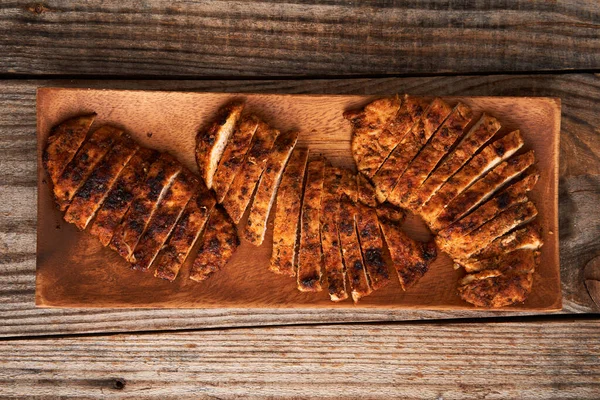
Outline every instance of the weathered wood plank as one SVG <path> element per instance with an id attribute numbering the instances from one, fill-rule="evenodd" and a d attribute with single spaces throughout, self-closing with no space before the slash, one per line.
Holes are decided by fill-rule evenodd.
<path id="1" fill-rule="evenodd" d="M 592 74 L 566 74 L 568 75 L 444 77 L 395 79 L 238 81 L 104 81 L 0 81 L 0 174 L 0 320 L 0 336 L 6 336 L 90 332 L 196 328 L 323 322 L 362 321 L 387 321 L 428 318 L 452 318 L 497 315 L 488 313 L 394 312 L 339 310 L 331 312 L 304 310 L 192 310 L 67 310 L 34 308 L 36 203 L 35 180 L 35 87 L 40 86 L 67 86 L 167 90 L 291 93 L 332 93 L 387 94 L 395 92 L 407 92 L 419 95 L 515 95 L 560 96 L 563 102 L 563 117 L 561 141 L 561 203 L 560 226 L 562 275 L 565 312 L 574 313 L 597 311 L 583 284 L 582 267 L 600 251 L 598 214 L 594 212 L 600 199 L 600 183 L 595 175 L 600 175 L 600 135 L 596 129 L 600 124 L 600 116 L 596 111 L 596 99 L 600 97 L 600 77 Z"/>
<path id="2" fill-rule="evenodd" d="M 353 1 L 299 2 L 268 1 L 162 2 L 158 0 L 117 2 L 56 0 L 35 2 L 21 0 L 5 2 L 0 7 L 0 45 L 3 50 L 0 62 L 0 73 L 194 77 L 203 76 L 299 76 L 363 74 L 417 74 L 590 69 L 600 67 L 600 5 L 595 0 L 548 2 L 518 1 L 495 3 L 481 1 L 455 2 L 424 1 L 360 2 Z"/>
<path id="3" fill-rule="evenodd" d="M 102 398 L 110 396 L 133 398 L 277 398 L 341 398 L 488 399 L 597 399 L 600 395 L 600 328 L 599 321 L 585 321 L 457 324 L 344 325 L 340 326 L 266 328 L 142 335 L 124 335 L 0 341 L 0 393 L 3 398 L 41 396 L 48 399 L 69 396 L 80 398 Z"/>

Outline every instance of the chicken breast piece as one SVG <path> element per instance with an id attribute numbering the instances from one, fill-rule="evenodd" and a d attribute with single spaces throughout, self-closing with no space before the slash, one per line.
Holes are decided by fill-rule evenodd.
<path id="1" fill-rule="evenodd" d="M 76 192 L 85 182 L 96 166 L 109 150 L 122 133 L 119 129 L 109 126 L 103 126 L 92 133 L 90 137 L 79 149 L 55 183 L 53 188 L 55 199 L 61 211 L 65 211 Z"/>
<path id="2" fill-rule="evenodd" d="M 48 138 L 46 147 L 42 157 L 43 164 L 54 185 L 57 182 L 67 166 L 71 161 L 84 141 L 97 114 L 91 114 L 73 118 L 63 122 L 52 129 Z"/>
<path id="3" fill-rule="evenodd" d="M 272 151 L 266 163 L 265 169 L 261 176 L 245 227 L 244 234 L 245 238 L 251 243 L 256 246 L 260 246 L 263 242 L 267 227 L 267 223 L 280 183 L 284 169 L 293 150 L 296 145 L 298 137 L 298 132 L 290 132 L 279 135 L 273 146 Z"/>
<path id="4" fill-rule="evenodd" d="M 356 204 L 347 194 L 342 194 L 340 204 L 340 209 L 338 219 L 338 229 L 342 252 L 343 261 L 351 288 L 351 294 L 352 298 L 355 303 L 361 298 L 371 294 L 372 290 L 369 283 L 363 258 L 361 253 L 359 239 L 356 230 L 356 224 L 355 220 L 356 210 Z"/>
<path id="5" fill-rule="evenodd" d="M 102 204 L 121 173 L 139 147 L 128 135 L 124 134 L 118 142 L 113 146 L 102 160 L 98 164 L 86 181 L 75 194 L 64 216 L 65 221 L 75 224 L 81 231 L 86 228 L 98 209 Z"/>
<path id="6" fill-rule="evenodd" d="M 296 251 L 299 228 L 304 179 L 309 151 L 304 148 L 296 148 L 293 152 L 283 174 L 277 197 L 273 234 L 273 246 L 270 265 L 270 270 L 276 273 L 292 276 L 297 275 L 295 270 L 297 251 Z"/>
<path id="7" fill-rule="evenodd" d="M 154 276 L 160 278 L 172 281 L 176 278 L 183 264 L 187 258 L 194 244 L 200 236 L 212 211 L 216 204 L 216 200 L 212 193 L 205 187 L 203 183 L 199 182 L 199 186 L 195 193 L 187 204 L 182 214 L 174 228 L 166 244 L 162 249 L 157 259 Z"/>
<path id="8" fill-rule="evenodd" d="M 132 268 L 136 270 L 144 271 L 148 270 L 166 241 L 187 204 L 198 187 L 200 181 L 189 171 L 183 170 L 177 176 L 158 204 L 156 210 L 149 221 L 145 230 L 131 255 L 128 260 L 132 264 Z"/>
<path id="9" fill-rule="evenodd" d="M 322 290 L 321 281 L 323 266 L 323 258 L 321 245 L 320 228 L 320 217 L 323 188 L 325 162 L 324 158 L 320 157 L 309 162 L 307 168 L 307 176 L 302 205 L 300 231 L 300 242 L 298 258 L 297 281 L 298 290 L 305 292 L 316 292 Z"/>
<path id="10" fill-rule="evenodd" d="M 351 142 L 352 152 L 359 170 L 369 177 L 373 175 L 390 152 L 386 131 L 387 126 L 395 119 L 401 104 L 401 100 L 398 96 L 376 100 L 365 106 L 363 110 L 359 111 L 346 111 L 343 116 L 353 124 L 353 132 Z"/>
<path id="11" fill-rule="evenodd" d="M 204 234 L 201 238 L 201 243 L 200 248 L 191 268 L 189 278 L 198 282 L 205 280 L 215 273 L 223 268 L 229 261 L 235 252 L 240 243 L 236 228 L 233 222 L 223 209 L 216 207 L 211 213 Z"/>
<path id="12" fill-rule="evenodd" d="M 495 192 L 505 184 L 521 174 L 535 162 L 535 157 L 532 150 L 522 155 L 510 159 L 498 165 L 483 177 L 449 203 L 444 210 L 437 217 L 434 223 L 430 224 L 432 230 L 437 231 L 446 227 L 457 220 L 494 194 Z"/>
<path id="13" fill-rule="evenodd" d="M 477 151 L 488 141 L 493 137 L 500 128 L 500 123 L 494 118 L 484 114 L 473 126 L 461 140 L 454 150 L 443 159 L 433 172 L 421 186 L 417 192 L 414 204 L 419 208 L 427 202 L 449 178 L 453 175 L 470 160 Z"/>
<path id="14" fill-rule="evenodd" d="M 368 180 L 361 172 L 356 175 L 357 179 L 358 201 L 370 207 L 377 207 L 377 199 L 374 186 Z"/>
<path id="15" fill-rule="evenodd" d="M 479 272 L 485 270 L 497 269 L 504 273 L 510 272 L 527 273 L 533 273 L 535 265 L 534 258 L 539 256 L 539 252 L 529 249 L 520 249 L 506 253 L 502 253 L 493 257 L 477 260 L 470 259 L 470 262 L 464 263 L 463 267 L 467 273 Z"/>
<path id="16" fill-rule="evenodd" d="M 145 181 L 118 228 L 116 229 L 109 246 L 125 259 L 129 260 L 132 253 L 136 247 L 148 223 L 152 217 L 158 205 L 171 185 L 175 178 L 180 172 L 182 168 L 180 163 L 167 153 L 162 153 L 158 159 L 150 167 Z"/>
<path id="17" fill-rule="evenodd" d="M 322 198 L 322 204 L 320 216 L 321 220 L 321 243 L 323 254 L 323 258 L 324 272 L 327 279 L 330 299 L 337 302 L 347 299 L 348 295 L 346 285 L 346 276 L 342 258 L 341 247 L 337 225 L 340 208 L 340 202 L 341 192 L 340 185 L 342 181 L 343 174 L 342 170 L 330 166 L 326 166 L 324 176 L 324 188 Z"/>
<path id="18" fill-rule="evenodd" d="M 256 186 L 264 170 L 272 148 L 275 141 L 280 131 L 271 128 L 263 122 L 259 122 L 251 147 L 247 154 L 239 173 L 235 177 L 228 191 L 222 204 L 225 209 L 233 220 L 235 224 L 239 223 L 252 198 Z"/>
<path id="19" fill-rule="evenodd" d="M 206 185 L 209 189 L 212 188 L 213 178 L 224 150 L 239 120 L 244 107 L 243 103 L 234 102 L 225 106 L 219 111 L 215 121 L 207 130 L 201 130 L 196 137 L 196 148 L 195 155 L 200 174 Z"/>
<path id="20" fill-rule="evenodd" d="M 242 167 L 245 157 L 250 147 L 253 138 L 258 126 L 259 120 L 256 116 L 252 115 L 242 118 L 240 123 L 236 128 L 225 148 L 220 160 L 213 179 L 212 188 L 215 192 L 219 203 L 223 202 L 229 188 L 235 177 L 239 172 Z"/>
<path id="21" fill-rule="evenodd" d="M 389 284 L 390 280 L 388 266 L 384 259 L 384 253 L 383 242 L 379 226 L 376 209 L 358 202 L 357 207 L 356 222 L 358 235 L 364 263 L 372 290 L 377 290 Z"/>
<path id="22" fill-rule="evenodd" d="M 436 218 L 452 200 L 476 181 L 488 171 L 503 161 L 511 156 L 522 147 L 524 143 L 519 131 L 515 131 L 508 134 L 502 138 L 488 145 L 478 154 L 474 157 L 442 186 L 418 212 L 418 213 L 430 226 L 434 224 Z"/>
<path id="23" fill-rule="evenodd" d="M 457 140 L 463 135 L 463 131 L 472 118 L 472 113 L 470 108 L 460 102 L 453 110 L 446 120 L 434 134 L 429 141 L 412 161 L 394 190 L 399 193 L 399 204 L 407 209 L 417 210 L 420 205 L 417 194 L 422 185 L 439 162 L 448 152 Z"/>
<path id="24" fill-rule="evenodd" d="M 342 175 L 342 179 L 340 185 L 342 193 L 349 197 L 352 202 L 359 202 L 358 191 L 358 184 L 357 180 L 356 175 L 346 168 L 341 170 Z"/>
<path id="25" fill-rule="evenodd" d="M 147 174 L 149 165 L 157 159 L 158 153 L 152 150 L 144 148 L 140 148 L 132 157 L 121 173 L 100 207 L 97 212 L 95 218 L 90 227 L 89 232 L 100 240 L 103 246 L 107 246 L 113 235 L 115 230 L 121 222 L 123 217 L 129 208 L 134 198 L 139 195 Z"/>
<path id="26" fill-rule="evenodd" d="M 376 209 L 377 215 L 379 219 L 386 219 L 399 225 L 403 222 L 406 216 L 405 212 L 400 208 L 393 205 L 387 202 L 379 204 Z"/>

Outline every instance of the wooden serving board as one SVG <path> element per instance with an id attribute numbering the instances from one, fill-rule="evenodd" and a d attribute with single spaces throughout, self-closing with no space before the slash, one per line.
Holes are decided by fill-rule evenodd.
<path id="1" fill-rule="evenodd" d="M 294 279 L 273 274 L 267 270 L 272 244 L 272 222 L 263 246 L 257 248 L 244 241 L 228 265 L 205 282 L 199 283 L 187 279 L 187 263 L 179 277 L 172 283 L 155 278 L 150 274 L 130 270 L 127 263 L 111 250 L 102 247 L 94 237 L 65 222 L 54 203 L 41 157 L 51 127 L 70 117 L 95 111 L 98 116 L 93 128 L 108 123 L 122 127 L 141 143 L 151 148 L 170 152 L 195 172 L 194 145 L 196 132 L 213 117 L 220 106 L 234 99 L 246 100 L 246 112 L 253 112 L 280 130 L 300 129 L 299 146 L 308 146 L 313 154 L 321 153 L 335 165 L 355 169 L 350 149 L 351 126 L 342 116 L 343 111 L 361 106 L 375 98 L 367 96 L 235 94 L 43 88 L 38 90 L 37 101 L 38 135 L 38 216 L 36 305 L 48 307 L 161 307 L 184 308 L 230 307 L 241 308 L 345 308 L 349 307 L 442 310 L 475 308 L 459 299 L 456 289 L 457 281 L 463 273 L 453 269 L 451 259 L 441 253 L 428 273 L 410 290 L 403 293 L 395 277 L 389 286 L 363 299 L 355 306 L 350 300 L 332 304 L 326 291 L 318 293 L 302 293 L 297 290 Z M 560 100 L 551 98 L 481 97 L 444 97 L 452 106 L 461 100 L 475 110 L 475 121 L 483 111 L 498 118 L 503 126 L 501 133 L 520 128 L 528 149 L 535 149 L 541 177 L 531 196 L 539 209 L 538 222 L 544 227 L 540 266 L 535 273 L 533 291 L 525 302 L 501 310 L 520 310 L 553 311 L 561 309 L 561 292 L 558 247 L 558 150 L 560 126 Z M 409 217 L 403 228 L 414 238 L 427 239 L 430 235 L 418 217 Z"/>

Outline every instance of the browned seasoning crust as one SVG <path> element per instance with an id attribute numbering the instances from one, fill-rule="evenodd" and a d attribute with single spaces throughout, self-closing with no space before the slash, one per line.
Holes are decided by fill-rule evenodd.
<path id="1" fill-rule="evenodd" d="M 337 218 L 339 214 L 341 189 L 340 189 L 343 173 L 339 168 L 328 166 L 325 168 L 324 181 L 324 187 L 322 199 L 321 218 L 321 240 L 323 255 L 325 275 L 327 279 L 330 298 L 333 301 L 341 301 L 347 299 L 348 295 L 346 287 L 346 277 L 342 258 L 340 241 L 337 226 L 338 222 Z"/>
<path id="2" fill-rule="evenodd" d="M 173 281 L 177 276 L 182 266 L 189 254 L 194 244 L 199 237 L 216 203 L 216 200 L 212 193 L 205 187 L 203 183 L 199 182 L 199 186 L 196 192 L 187 204 L 183 212 L 166 244 L 159 255 L 156 262 L 155 276 L 166 280 Z"/>
<path id="3" fill-rule="evenodd" d="M 489 140 L 493 137 L 500 128 L 500 123 L 494 118 L 484 114 L 472 127 L 461 140 L 454 150 L 440 162 L 440 163 L 419 189 L 417 193 L 415 202 L 418 208 L 424 205 L 439 188 L 464 165 L 468 162 L 479 149 Z"/>
<path id="4" fill-rule="evenodd" d="M 532 272 L 534 267 L 533 258 L 538 252 L 532 249 L 521 249 L 510 252 L 502 253 L 489 258 L 476 260 L 471 259 L 472 261 L 464 264 L 463 267 L 467 273 L 479 272 L 485 270 L 497 269 L 503 272 L 507 272 L 514 271 L 527 273 Z"/>
<path id="5" fill-rule="evenodd" d="M 243 103 L 238 102 L 234 102 L 224 106 L 218 113 L 214 121 L 207 130 L 203 130 L 199 131 L 196 137 L 196 147 L 195 151 L 196 161 L 199 169 L 200 175 L 209 189 L 212 187 L 213 178 L 220 159 L 227 143 L 240 117 L 244 107 Z"/>
<path id="6" fill-rule="evenodd" d="M 342 194 L 341 198 L 338 222 L 338 229 L 340 241 L 342 249 L 342 254 L 347 276 L 351 287 L 351 295 L 354 302 L 358 302 L 360 298 L 367 296 L 372 293 L 372 289 L 369 283 L 365 267 L 360 248 L 359 239 L 356 230 L 356 223 L 355 219 L 356 211 L 356 203 L 346 194 Z"/>
<path id="7" fill-rule="evenodd" d="M 225 209 L 236 224 L 239 223 L 251 199 L 256 186 L 264 169 L 272 147 L 280 131 L 271 128 L 263 122 L 259 122 L 258 126 L 253 139 L 251 147 L 247 154 L 239 173 L 235 177 L 228 191 L 222 204 Z"/>
<path id="8" fill-rule="evenodd" d="M 71 202 L 64 216 L 65 221 L 75 224 L 80 230 L 85 229 L 117 180 L 119 175 L 139 147 L 128 135 L 124 134 L 99 163 L 85 182 L 76 193 Z"/>
<path id="9" fill-rule="evenodd" d="M 358 201 L 370 207 L 377 207 L 377 199 L 375 189 L 371 182 L 361 173 L 356 174 L 357 179 Z"/>
<path id="10" fill-rule="evenodd" d="M 384 259 L 384 255 L 383 240 L 380 231 L 376 209 L 359 203 L 358 202 L 357 207 L 356 222 L 358 235 L 364 263 L 371 288 L 375 290 L 379 289 L 389 284 L 390 280 L 388 266 Z"/>
<path id="11" fill-rule="evenodd" d="M 350 170 L 346 169 L 341 169 L 342 176 L 340 186 L 343 194 L 349 197 L 351 201 L 355 202 L 359 201 L 358 196 L 358 192 L 357 181 L 356 177 Z"/>
<path id="12" fill-rule="evenodd" d="M 325 164 L 325 161 L 321 156 L 309 162 L 307 166 L 307 176 L 302 205 L 300 229 L 300 243 L 298 257 L 297 282 L 298 290 L 306 292 L 314 292 L 322 290 L 321 279 L 323 268 L 323 260 L 321 244 L 320 227 L 320 216 Z"/>
<path id="13" fill-rule="evenodd" d="M 233 255 L 240 243 L 236 228 L 229 216 L 219 206 L 213 209 L 208 221 L 204 234 L 201 238 L 201 243 L 200 248 L 191 268 L 189 278 L 199 282 L 204 280 L 223 268 Z"/>
<path id="14" fill-rule="evenodd" d="M 43 164 L 50 177 L 51 181 L 55 184 L 84 141 L 97 114 L 91 114 L 73 118 L 63 122 L 52 129 L 42 158 Z"/>
<path id="15" fill-rule="evenodd" d="M 64 211 L 77 191 L 87 179 L 96 166 L 109 150 L 122 131 L 116 128 L 109 126 L 103 126 L 95 131 L 87 141 L 85 141 L 76 154 L 66 167 L 63 172 L 54 185 L 54 191 L 55 199 L 61 211 Z"/>
<path id="16" fill-rule="evenodd" d="M 149 165 L 158 157 L 158 153 L 150 149 L 140 148 L 133 156 L 123 170 L 96 214 L 96 217 L 90 227 L 89 232 L 100 240 L 103 246 L 107 246 L 111 239 L 115 230 L 118 226 L 134 198 L 138 195 L 145 180 Z"/>
<path id="17" fill-rule="evenodd" d="M 523 228 L 506 234 L 494 240 L 490 245 L 479 251 L 471 258 L 465 261 L 460 261 L 460 265 L 467 267 L 471 262 L 475 262 L 495 256 L 512 252 L 518 250 L 524 249 L 533 250 L 537 250 L 542 247 L 543 243 L 540 226 L 533 223 L 529 223 Z"/>
<path id="18" fill-rule="evenodd" d="M 295 276 L 295 272 L 297 239 L 299 228 L 303 185 L 309 150 L 304 148 L 296 148 L 293 152 L 283 174 L 277 197 L 273 234 L 273 246 L 270 265 L 270 270 L 276 273 L 292 276 Z"/>
<path id="19" fill-rule="evenodd" d="M 396 223 L 401 224 L 404 220 L 406 216 L 405 212 L 400 208 L 391 204 L 392 203 L 385 202 L 377 206 L 376 211 L 378 218 L 380 219 L 384 218 Z"/>
<path id="20" fill-rule="evenodd" d="M 181 164 L 171 156 L 164 152 L 150 167 L 145 181 L 138 194 L 132 203 L 119 226 L 115 231 L 109 246 L 127 260 L 135 248 L 158 204 L 164 194 L 170 186 L 175 177 L 181 170 Z"/>
<path id="21" fill-rule="evenodd" d="M 255 115 L 243 116 L 240 123 L 236 128 L 223 153 L 220 160 L 215 174 L 213 178 L 213 183 L 212 188 L 215 192 L 219 203 L 223 201 L 234 178 L 240 171 L 246 155 L 250 147 L 252 139 L 257 129 L 259 120 Z"/>
<path id="22" fill-rule="evenodd" d="M 261 176 L 245 227 L 244 236 L 249 242 L 256 246 L 260 246 L 263 242 L 267 227 L 268 218 L 277 193 L 283 171 L 288 160 L 297 142 L 298 136 L 298 132 L 289 132 L 279 135 L 274 144 L 270 155 L 266 163 L 265 169 Z"/>
<path id="23" fill-rule="evenodd" d="M 128 261 L 133 264 L 131 268 L 142 271 L 147 271 L 170 234 L 186 205 L 198 187 L 198 180 L 189 170 L 183 170 L 177 176 L 160 201 L 147 226 Z"/>

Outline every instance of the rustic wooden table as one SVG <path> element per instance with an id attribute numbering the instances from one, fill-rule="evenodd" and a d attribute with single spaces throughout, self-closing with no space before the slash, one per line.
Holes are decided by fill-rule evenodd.
<path id="1" fill-rule="evenodd" d="M 352 1 L 295 2 L 161 2 L 157 0 L 101 2 L 51 0 L 41 3 L 17 0 L 0 2 L 0 351 L 0 398 L 104 397 L 155 398 L 319 397 L 342 398 L 578 398 L 600 398 L 600 335 L 598 309 L 585 285 L 585 277 L 600 277 L 600 270 L 584 272 L 585 265 L 600 254 L 600 32 L 600 6 L 597 1 L 514 2 L 387 2 L 383 5 L 359 5 Z M 36 235 L 36 88 L 45 86 L 282 93 L 390 94 L 554 96 L 563 100 L 560 164 L 560 249 L 564 311 L 551 315 L 519 315 L 505 313 L 276 309 L 165 310 L 153 309 L 35 309 L 34 300 Z"/>

